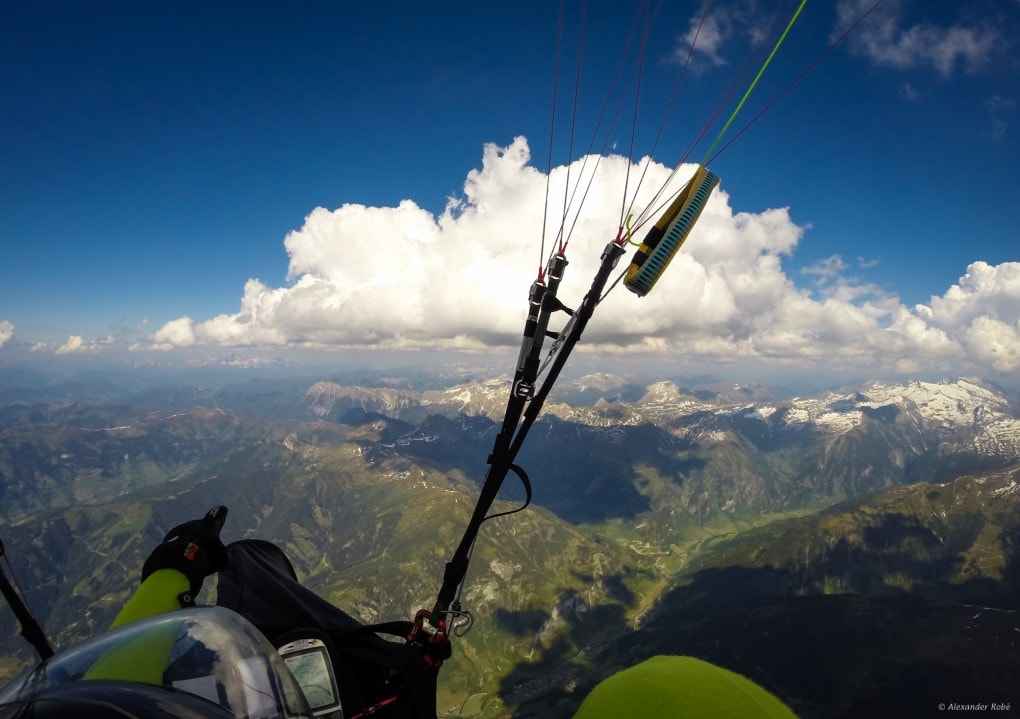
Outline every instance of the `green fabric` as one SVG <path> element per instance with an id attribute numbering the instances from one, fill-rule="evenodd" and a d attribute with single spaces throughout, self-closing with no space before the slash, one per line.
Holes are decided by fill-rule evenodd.
<path id="1" fill-rule="evenodd" d="M 172 569 L 162 569 L 154 572 L 145 579 L 115 619 L 110 628 L 115 628 L 132 621 L 150 617 L 165 612 L 178 610 L 182 608 L 178 598 L 181 593 L 190 591 L 190 582 L 182 572 Z"/>
<path id="2" fill-rule="evenodd" d="M 609 677 L 597 686 L 585 700 L 573 719 L 622 719 L 628 717 L 643 717 L 699 719 L 797 719 L 792 711 L 771 694 L 743 676 L 692 657 L 658 656 Z"/>
<path id="3" fill-rule="evenodd" d="M 107 650 L 85 674 L 82 679 L 118 679 L 158 685 L 163 684 L 163 676 L 180 627 L 175 623 L 171 622 L 140 637 L 129 638 Z M 154 571 L 139 587 L 115 619 L 110 629 L 119 627 L 133 621 L 180 609 L 178 595 L 190 589 L 190 582 L 181 571 L 170 569 Z"/>
<path id="4" fill-rule="evenodd" d="M 128 637 L 104 652 L 96 662 L 83 676 L 83 680 L 104 679 L 118 679 L 162 686 L 164 674 L 180 628 L 179 623 L 169 622 L 164 625 L 156 627 L 141 636 Z"/>

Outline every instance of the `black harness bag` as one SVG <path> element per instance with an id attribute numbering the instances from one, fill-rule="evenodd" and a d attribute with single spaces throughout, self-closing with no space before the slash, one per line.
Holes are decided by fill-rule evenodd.
<path id="1" fill-rule="evenodd" d="M 449 641 L 432 641 L 422 630 L 422 622 L 400 621 L 370 625 L 364 624 L 300 584 L 292 564 L 281 549 L 269 541 L 246 539 L 227 545 L 227 567 L 219 573 L 216 604 L 230 609 L 249 619 L 277 649 L 297 639 L 315 639 L 321 641 L 329 656 L 346 719 L 368 716 L 398 719 L 436 719 L 436 691 L 439 665 L 449 656 Z M 401 641 L 386 640 L 381 635 L 397 636 Z"/>

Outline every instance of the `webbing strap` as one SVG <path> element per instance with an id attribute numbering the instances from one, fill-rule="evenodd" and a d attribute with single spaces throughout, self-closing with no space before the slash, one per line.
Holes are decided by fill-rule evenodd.
<path id="1" fill-rule="evenodd" d="M 560 334 L 550 353 L 548 374 L 537 392 L 529 399 L 517 396 L 512 387 L 503 426 L 494 443 L 493 451 L 489 458 L 489 468 L 470 521 L 455 553 L 444 569 L 444 579 L 429 621 L 438 621 L 446 615 L 459 587 L 466 576 L 471 550 L 483 522 L 489 517 L 488 512 L 495 500 L 508 472 L 515 469 L 514 461 L 531 427 L 537 418 L 547 397 L 574 347 L 579 340 L 601 297 L 604 288 L 621 255 L 625 252 L 624 242 L 611 241 L 602 254 L 600 266 L 585 297 Z M 522 474 L 530 502 L 531 482 Z M 517 414 L 511 422 L 511 410 Z M 517 421 L 523 414 L 523 421 Z"/>

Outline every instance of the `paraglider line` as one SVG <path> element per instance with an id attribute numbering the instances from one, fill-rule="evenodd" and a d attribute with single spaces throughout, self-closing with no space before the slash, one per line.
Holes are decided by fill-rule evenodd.
<path id="1" fill-rule="evenodd" d="M 764 63 L 717 137 L 706 153 L 700 165 L 705 166 L 714 150 L 744 105 L 749 96 L 754 89 L 781 45 L 806 4 L 807 0 L 801 0 L 800 4 Z"/>
<path id="2" fill-rule="evenodd" d="M 562 36 L 564 20 L 564 2 L 560 0 L 555 57 L 552 100 L 552 107 L 550 125 L 550 136 L 548 154 L 545 195 L 541 235 L 541 242 L 539 258 L 538 282 L 544 281 L 544 269 L 546 226 L 548 218 L 548 212 L 551 176 L 552 170 L 554 141 L 555 133 L 560 61 L 562 48 Z"/>
<path id="3" fill-rule="evenodd" d="M 826 57 L 855 29 L 875 10 L 881 5 L 884 0 L 877 0 L 868 10 L 845 30 L 833 43 L 820 54 L 775 97 L 767 104 L 745 125 L 709 159 L 709 163 L 713 162 L 741 136 L 789 92 Z"/>

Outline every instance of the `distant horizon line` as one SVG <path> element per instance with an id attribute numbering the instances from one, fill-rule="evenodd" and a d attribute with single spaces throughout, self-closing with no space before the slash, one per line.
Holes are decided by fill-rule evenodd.
<path id="1" fill-rule="evenodd" d="M 267 380 L 347 381 L 373 388 L 393 387 L 397 379 L 448 387 L 492 380 L 510 381 L 514 371 L 513 353 L 508 352 L 450 357 L 450 353 L 434 352 L 416 362 L 407 353 L 390 353 L 391 362 L 357 362 L 366 359 L 364 350 L 342 354 L 334 364 L 319 355 L 319 362 L 275 358 L 233 357 L 231 353 L 202 362 L 135 363 L 111 361 L 111 356 L 62 357 L 41 362 L 0 356 L 0 389 L 40 390 L 65 383 L 95 381 L 153 388 L 172 382 L 183 383 L 190 381 L 222 387 L 240 381 Z M 836 371 L 808 371 L 803 368 L 767 369 L 733 366 L 658 366 L 624 361 L 598 362 L 585 355 L 566 365 L 561 378 L 561 384 L 596 376 L 617 377 L 621 386 L 648 386 L 667 381 L 682 389 L 705 389 L 728 383 L 740 388 L 757 386 L 785 396 L 840 390 L 877 382 L 901 385 L 916 383 L 946 384 L 969 379 L 1020 397 L 1020 380 L 974 372 L 891 372 L 871 374 L 862 371 L 853 376 Z"/>

